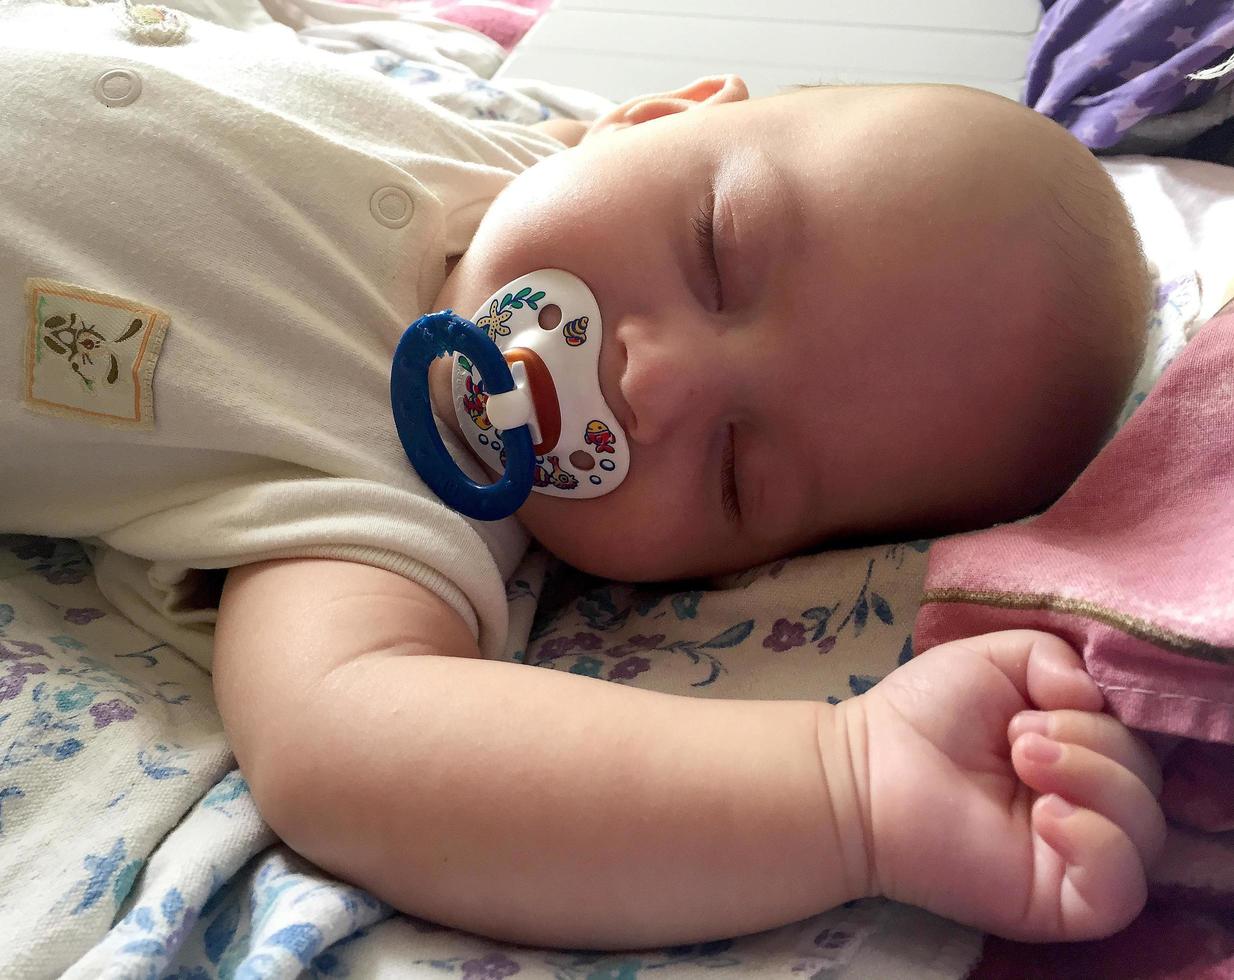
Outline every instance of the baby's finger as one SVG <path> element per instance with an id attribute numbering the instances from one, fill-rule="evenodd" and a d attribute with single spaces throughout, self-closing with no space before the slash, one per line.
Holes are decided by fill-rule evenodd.
<path id="1" fill-rule="evenodd" d="M 1014 744 L 1024 733 L 1035 732 L 1058 742 L 1079 745 L 1105 756 L 1134 773 L 1155 796 L 1160 795 L 1162 783 L 1160 767 L 1154 755 L 1147 745 L 1113 717 L 1099 713 L 1070 710 L 1058 710 L 1049 712 L 1026 711 L 1013 716 L 1008 728 L 1008 740 Z"/>
<path id="2" fill-rule="evenodd" d="M 1135 845 L 1145 864 L 1151 863 L 1160 852 L 1166 833 L 1165 821 L 1156 799 L 1142 780 L 1129 770 L 1103 755 L 1079 745 L 1060 743 L 1034 733 L 1029 733 L 1020 737 L 1012 746 L 1012 762 L 1020 778 L 1033 789 L 1042 794 L 1056 794 L 1078 807 L 1090 809 L 1106 817 L 1124 831 Z"/>
<path id="3" fill-rule="evenodd" d="M 1056 795 L 1046 795 L 1037 800 L 1032 811 L 1032 824 L 1037 837 L 1063 860 L 1066 866 L 1059 888 L 1057 917 L 1068 940 L 1096 939 L 1110 935 L 1130 923 L 1143 907 L 1147 896 L 1145 865 L 1136 847 L 1126 833 L 1107 818 L 1089 809 L 1078 808 Z M 1048 879 L 1050 861 L 1039 861 L 1039 875 Z M 1037 892 L 1044 896 L 1050 892 L 1044 882 Z"/>

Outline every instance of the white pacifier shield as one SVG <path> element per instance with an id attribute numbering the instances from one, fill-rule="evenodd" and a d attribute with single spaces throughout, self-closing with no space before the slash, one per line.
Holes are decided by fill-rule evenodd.
<path id="1" fill-rule="evenodd" d="M 579 499 L 602 496 L 619 486 L 629 469 L 627 436 L 603 397 L 599 381 L 599 357 L 603 336 L 601 316 L 593 294 L 581 279 L 563 270 L 545 269 L 522 276 L 495 292 L 471 318 L 496 344 L 510 365 L 518 392 L 492 397 L 492 404 L 479 372 L 464 355 L 455 355 L 452 377 L 453 402 L 460 426 L 473 449 L 494 471 L 504 472 L 502 427 L 514 427 L 527 417 L 537 457 L 532 491 Z M 541 315 L 550 305 L 558 308 L 561 317 L 548 330 L 540 324 Z M 551 406 L 555 395 L 561 425 L 554 439 Z M 547 409 L 542 418 L 535 405 Z M 552 384 L 543 383 L 546 372 Z"/>

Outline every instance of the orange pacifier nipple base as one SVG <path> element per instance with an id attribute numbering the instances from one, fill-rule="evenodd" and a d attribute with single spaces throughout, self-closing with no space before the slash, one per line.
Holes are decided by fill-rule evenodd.
<path id="1" fill-rule="evenodd" d="M 558 397 L 551 373 L 541 357 L 529 348 L 519 347 L 504 352 L 504 358 L 510 366 L 521 362 L 525 369 L 540 436 L 540 441 L 533 446 L 535 455 L 542 455 L 552 449 L 558 443 L 561 433 L 561 415 Z"/>

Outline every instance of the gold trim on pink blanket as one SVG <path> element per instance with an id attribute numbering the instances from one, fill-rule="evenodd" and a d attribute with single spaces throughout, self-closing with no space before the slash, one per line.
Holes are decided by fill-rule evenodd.
<path id="1" fill-rule="evenodd" d="M 953 587 L 926 590 L 921 599 L 921 606 L 930 603 L 961 603 L 1015 609 L 1045 610 L 1080 615 L 1112 626 L 1134 637 L 1189 657 L 1227 665 L 1234 665 L 1234 648 L 1217 646 L 1196 638 L 1165 629 L 1150 622 L 1109 609 L 1088 601 L 1049 594 L 1002 592 L 986 590 L 971 590 Z"/>

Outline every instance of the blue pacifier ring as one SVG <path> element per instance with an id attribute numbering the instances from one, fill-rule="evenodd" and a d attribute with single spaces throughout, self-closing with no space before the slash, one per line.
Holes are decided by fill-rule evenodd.
<path id="1" fill-rule="evenodd" d="M 516 387 L 508 365 L 496 344 L 478 326 L 448 310 L 422 316 L 408 327 L 396 347 L 391 370 L 391 406 L 398 435 L 411 464 L 430 489 L 447 505 L 473 519 L 491 521 L 511 516 L 528 498 L 532 490 L 535 459 L 530 431 L 526 424 L 501 432 L 506 454 L 506 468 L 500 479 L 490 485 L 477 484 L 462 471 L 445 446 L 432 413 L 427 372 L 435 358 L 458 352 L 468 357 L 478 369 L 491 396 L 511 391 Z"/>

